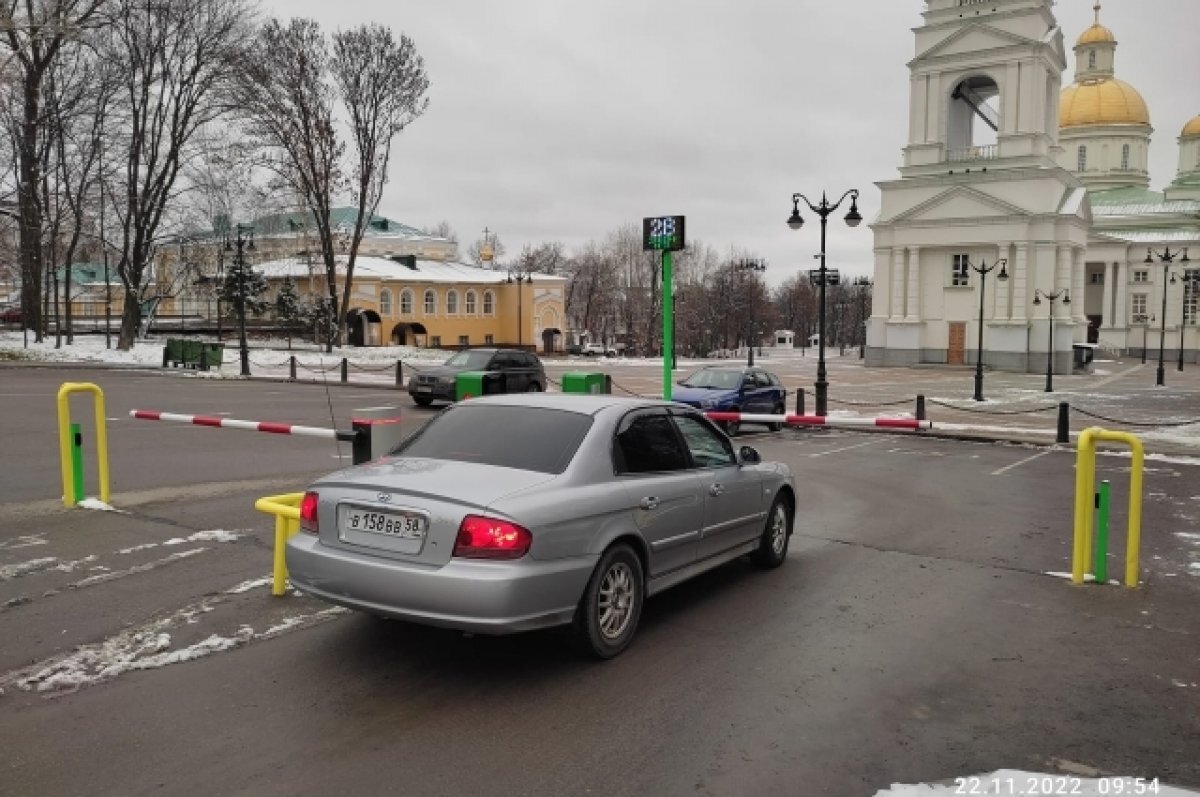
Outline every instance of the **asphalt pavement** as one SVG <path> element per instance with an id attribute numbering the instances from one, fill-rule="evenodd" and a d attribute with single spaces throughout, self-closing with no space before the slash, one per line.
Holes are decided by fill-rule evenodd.
<path id="1" fill-rule="evenodd" d="M 971 371 L 863 368 L 849 357 L 830 359 L 831 411 L 889 414 L 922 393 L 935 425 L 989 426 L 944 432 L 964 439 L 828 430 L 752 431 L 739 438 L 797 472 L 803 506 L 785 567 L 765 574 L 737 562 L 650 600 L 634 647 L 607 665 L 581 661 L 554 631 L 506 638 L 468 637 L 345 613 L 300 595 L 269 596 L 272 519 L 251 509 L 257 496 L 294 490 L 349 460 L 348 446 L 327 441 L 131 420 L 132 407 L 336 427 L 363 409 L 395 406 L 410 431 L 434 416 L 385 383 L 351 385 L 209 378 L 177 372 L 49 367 L 0 367 L 0 407 L 7 453 L 0 466 L 0 794 L 332 794 L 871 795 L 895 782 L 932 782 L 1006 767 L 1074 774 L 1122 774 L 1200 789 L 1200 618 L 1200 468 L 1186 435 L 1146 441 L 1158 457 L 1147 464 L 1140 587 L 1072 585 L 1058 574 L 1069 570 L 1075 452 L 1046 438 L 1038 402 L 1064 398 L 1107 418 L 1155 423 L 1152 432 L 1198 414 L 1196 367 L 1159 389 L 1140 362 L 1099 363 L 1100 374 L 1055 377 L 1055 394 L 1041 397 L 1038 376 L 988 373 L 986 410 L 1026 413 L 974 425 Z M 62 507 L 53 395 L 63 381 L 94 381 L 106 392 L 114 512 Z M 1112 573 L 1121 574 L 1129 460 L 1117 455 L 1099 458 L 1099 477 L 1114 484 Z M 608 369 L 626 391 L 652 395 L 662 371 L 618 360 L 548 365 L 552 376 L 582 367 Z M 797 356 L 759 360 L 795 389 L 813 378 L 815 361 Z M 71 410 L 91 441 L 91 404 L 76 399 Z M 95 494 L 94 450 L 84 445 L 89 494 Z"/>

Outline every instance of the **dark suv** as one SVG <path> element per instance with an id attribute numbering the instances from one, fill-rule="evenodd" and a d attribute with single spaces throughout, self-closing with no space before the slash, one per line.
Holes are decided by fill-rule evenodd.
<path id="1" fill-rule="evenodd" d="M 478 348 L 459 351 L 441 365 L 422 369 L 408 380 L 408 391 L 415 403 L 421 406 L 427 406 L 435 400 L 455 401 L 456 397 L 456 385 L 457 375 L 464 372 L 498 372 L 504 374 L 504 393 L 544 391 L 547 383 L 543 366 L 539 358 L 533 353 L 517 349 L 495 348 Z"/>

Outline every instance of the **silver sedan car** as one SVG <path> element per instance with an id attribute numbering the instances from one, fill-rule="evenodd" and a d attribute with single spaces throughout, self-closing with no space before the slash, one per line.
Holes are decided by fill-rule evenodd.
<path id="1" fill-rule="evenodd" d="M 501 634 L 567 624 L 586 653 L 602 658 L 616 656 L 631 643 L 646 597 L 747 553 L 760 567 L 775 568 L 785 561 L 797 503 L 794 480 L 786 464 L 764 462 L 749 445 L 735 451 L 729 439 L 699 411 L 681 404 L 605 395 L 523 394 L 484 396 L 451 406 L 382 459 L 331 474 L 311 485 L 301 504 L 301 531 L 289 540 L 285 554 L 292 584 L 301 591 L 336 604 L 389 617 L 477 633 Z"/>

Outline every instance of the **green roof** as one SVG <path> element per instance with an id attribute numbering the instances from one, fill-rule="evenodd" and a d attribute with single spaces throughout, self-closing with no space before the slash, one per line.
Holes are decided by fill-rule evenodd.
<path id="1" fill-rule="evenodd" d="M 1121 205 L 1137 205 L 1158 204 L 1164 201 L 1164 194 L 1136 186 L 1089 192 L 1089 199 L 1092 206 Z"/>
<path id="2" fill-rule="evenodd" d="M 274 214 L 256 218 L 253 223 L 256 235 L 298 234 L 305 229 L 315 229 L 315 220 L 312 214 L 306 211 Z M 416 228 L 379 215 L 372 215 L 366 234 L 392 234 L 402 236 L 426 236 L 425 232 Z M 357 217 L 357 209 L 352 207 L 340 207 L 331 209 L 330 218 L 332 228 L 352 228 Z"/>
<path id="3" fill-rule="evenodd" d="M 80 285 L 94 283 L 104 285 L 104 264 L 88 263 L 75 263 L 70 266 L 71 278 L 72 283 Z M 110 263 L 109 272 L 109 284 L 119 283 L 119 279 L 115 265 Z M 57 274 L 60 280 L 65 280 L 67 269 L 60 267 Z"/>

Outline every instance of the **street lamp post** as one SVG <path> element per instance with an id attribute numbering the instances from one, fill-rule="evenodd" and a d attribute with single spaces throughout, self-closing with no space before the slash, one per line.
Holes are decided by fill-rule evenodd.
<path id="1" fill-rule="evenodd" d="M 752 297 L 749 306 L 749 312 L 750 332 L 748 336 L 748 353 L 747 366 L 754 366 L 755 311 L 755 304 Z M 759 259 L 743 259 L 734 264 L 735 269 L 744 274 L 751 271 L 756 272 L 764 272 L 767 268 L 766 263 Z"/>
<path id="2" fill-rule="evenodd" d="M 982 389 L 984 377 L 983 372 L 983 337 L 985 302 L 986 276 L 992 271 L 999 267 L 1001 272 L 997 275 L 997 280 L 1001 282 L 1006 281 L 1008 277 L 1006 270 L 1007 258 L 1002 258 L 995 262 L 989 267 L 983 260 L 978 267 L 970 263 L 968 258 L 968 266 L 971 270 L 980 275 L 980 297 L 977 342 L 977 360 L 974 381 L 974 401 L 984 401 Z"/>
<path id="3" fill-rule="evenodd" d="M 526 268 L 516 267 L 508 269 L 508 275 L 505 281 L 509 284 L 516 284 L 518 292 L 518 348 L 523 348 L 523 302 L 524 284 L 532 283 L 532 273 Z"/>
<path id="4" fill-rule="evenodd" d="M 1155 252 L 1152 248 L 1148 248 L 1145 263 L 1153 265 L 1155 255 L 1164 266 L 1162 292 L 1160 339 L 1159 355 L 1156 376 L 1156 386 L 1165 386 L 1164 352 L 1165 344 L 1166 309 L 1166 298 L 1168 282 L 1168 276 L 1170 284 L 1175 284 L 1175 273 L 1171 271 L 1171 267 L 1176 257 L 1180 255 L 1180 249 L 1172 253 L 1168 246 L 1161 252 Z M 1184 248 L 1179 263 L 1189 263 L 1188 250 Z"/>
<path id="5" fill-rule="evenodd" d="M 849 228 L 857 227 L 862 220 L 856 204 L 859 193 L 857 189 L 849 189 L 834 204 L 830 205 L 823 191 L 820 205 L 814 205 L 801 193 L 793 193 L 793 210 L 786 223 L 792 230 L 799 230 L 804 223 L 799 211 L 799 202 L 802 198 L 810 209 L 819 216 L 821 224 L 820 252 L 817 256 L 820 262 L 817 274 L 819 285 L 819 358 L 815 388 L 816 414 L 823 417 L 827 415 L 827 392 L 828 386 L 824 352 L 825 344 L 825 303 L 827 278 L 826 259 L 826 239 L 827 217 L 837 209 L 847 196 L 852 197 L 852 205 L 844 219 Z"/>
<path id="6" fill-rule="evenodd" d="M 1063 305 L 1070 305 L 1069 291 L 1065 288 L 1045 293 L 1039 289 L 1035 289 L 1035 296 L 1033 302 L 1035 306 L 1040 305 L 1042 297 L 1049 301 L 1049 311 L 1048 315 L 1049 327 L 1046 379 L 1045 392 L 1053 392 L 1053 359 L 1054 351 L 1053 322 L 1054 302 L 1061 297 Z"/>
<path id="7" fill-rule="evenodd" d="M 236 228 L 236 238 L 233 242 L 226 238 L 225 250 L 229 251 L 235 247 L 234 263 L 238 270 L 236 309 L 239 325 L 240 376 L 251 376 L 250 372 L 246 328 L 246 295 L 244 250 L 254 251 L 253 226 L 238 224 Z"/>

